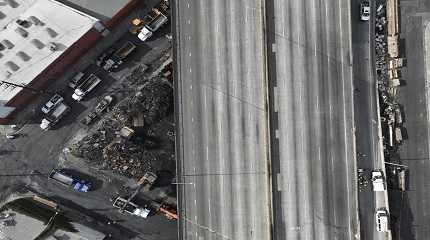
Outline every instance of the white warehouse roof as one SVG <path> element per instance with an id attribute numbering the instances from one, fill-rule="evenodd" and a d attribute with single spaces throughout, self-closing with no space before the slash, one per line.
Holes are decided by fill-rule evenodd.
<path id="1" fill-rule="evenodd" d="M 3 81 L 21 85 L 27 85 L 47 67 L 57 59 L 62 53 L 83 36 L 86 32 L 92 28 L 97 19 L 62 4 L 54 0 L 7 0 L 0 4 L 0 83 Z M 22 88 L 10 86 L 4 83 L 0 85 L 0 102 L 4 104 L 14 97 Z"/>

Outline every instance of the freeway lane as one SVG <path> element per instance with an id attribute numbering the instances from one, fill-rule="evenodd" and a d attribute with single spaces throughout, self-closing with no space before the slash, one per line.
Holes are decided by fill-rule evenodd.
<path id="1" fill-rule="evenodd" d="M 270 193 L 267 122 L 267 103 L 263 27 L 264 7 L 261 0 L 243 0 L 239 1 L 219 0 L 182 0 L 174 2 L 174 24 L 176 51 L 176 82 L 177 96 L 176 111 L 178 115 L 177 124 L 178 189 L 179 193 L 180 239 L 202 239 L 263 240 L 270 239 Z"/>
<path id="2" fill-rule="evenodd" d="M 287 1 L 281 0 L 273 0 L 273 27 L 268 17 L 268 36 L 269 62 L 269 71 L 276 71 L 271 76 L 274 113 L 271 113 L 271 121 L 277 129 L 272 146 L 277 146 L 272 154 L 273 172 L 273 199 L 275 239 L 302 239 L 335 240 L 358 239 L 359 233 L 357 207 L 356 166 L 354 140 L 353 103 L 352 77 L 350 5 L 349 1 L 337 0 L 306 1 L 296 0 Z M 268 16 L 271 12 L 268 5 Z"/>

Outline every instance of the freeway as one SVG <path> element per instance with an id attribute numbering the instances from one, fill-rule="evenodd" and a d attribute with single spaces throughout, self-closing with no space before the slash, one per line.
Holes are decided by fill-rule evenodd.
<path id="1" fill-rule="evenodd" d="M 274 18 L 268 18 L 268 62 L 271 86 L 271 107 L 275 110 L 271 114 L 271 122 L 273 139 L 272 144 L 274 232 L 275 239 L 294 239 L 342 240 L 359 238 L 354 131 L 351 40 L 350 2 L 341 0 L 304 1 L 298 0 L 286 1 L 274 0 L 267 4 L 267 17 L 273 14 Z"/>
<path id="2" fill-rule="evenodd" d="M 180 239 L 199 239 L 266 240 L 271 239 L 271 214 L 268 142 L 267 89 L 265 70 L 264 15 L 264 6 L 262 0 L 243 0 L 239 1 L 221 0 L 217 1 L 209 0 L 182 0 L 173 2 L 174 26 L 176 50 L 176 86 L 177 141 L 179 213 L 180 219 L 179 225 Z"/>

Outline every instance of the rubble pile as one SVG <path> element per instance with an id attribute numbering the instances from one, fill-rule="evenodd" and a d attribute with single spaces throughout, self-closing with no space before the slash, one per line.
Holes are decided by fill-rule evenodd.
<path id="1" fill-rule="evenodd" d="M 376 73 L 380 103 L 380 110 L 384 139 L 384 148 L 388 159 L 389 152 L 395 151 L 398 146 L 402 141 L 402 126 L 403 122 L 402 111 L 402 106 L 397 101 L 396 95 L 398 89 L 401 85 L 400 75 L 401 69 L 405 64 L 405 59 L 396 57 L 391 57 L 388 51 L 388 47 L 386 11 L 385 3 L 379 1 L 376 14 L 375 37 L 375 53 Z"/>
<path id="2" fill-rule="evenodd" d="M 157 157 L 150 151 L 145 151 L 140 145 L 130 141 L 124 142 L 116 142 L 112 144 L 105 148 L 103 152 L 104 160 L 104 168 L 111 169 L 116 172 L 122 175 L 129 177 L 137 177 L 142 176 L 148 171 L 152 171 L 152 162 L 157 160 Z"/>
<path id="3" fill-rule="evenodd" d="M 383 139 L 383 146 L 387 177 L 387 182 L 394 188 L 398 187 L 398 190 L 405 191 L 405 175 L 406 170 L 401 163 L 398 151 L 403 141 L 403 136 L 406 130 L 404 127 L 404 114 L 403 107 L 398 101 L 397 95 L 399 88 L 403 85 L 402 82 L 406 80 L 401 78 L 401 69 L 406 66 L 406 59 L 399 57 L 397 49 L 390 48 L 386 7 L 385 2 L 381 0 L 378 0 L 376 4 L 377 8 L 376 16 L 375 37 L 375 50 L 376 76 L 378 89 L 380 108 L 380 115 Z"/>
<path id="4" fill-rule="evenodd" d="M 127 79 L 131 82 L 143 84 L 136 87 L 135 93 L 123 99 L 100 121 L 95 130 L 73 146 L 70 153 L 85 159 L 92 165 L 98 165 L 107 170 L 112 170 L 117 173 L 129 177 L 140 177 L 146 172 L 160 170 L 153 167 L 160 168 L 168 161 L 174 161 L 174 142 L 169 142 L 172 138 L 174 141 L 174 128 L 165 129 L 161 128 L 164 123 L 160 124 L 161 120 L 172 114 L 173 100 L 173 90 L 170 85 L 165 83 L 158 78 L 147 79 L 142 74 L 145 70 L 141 67 L 137 67 Z M 124 127 L 133 128 L 133 124 L 132 117 L 143 113 L 144 127 L 136 127 L 134 135 L 130 139 L 120 135 L 120 130 Z M 168 142 L 167 147 L 161 144 L 164 138 Z M 170 122 L 166 125 L 172 125 Z"/>
<path id="5" fill-rule="evenodd" d="M 71 153 L 76 156 L 86 159 L 89 162 L 95 165 L 103 164 L 103 149 L 111 142 L 117 137 L 116 134 L 120 127 L 116 122 L 111 121 L 107 119 L 103 119 L 101 123 L 101 127 L 97 131 L 87 135 L 82 140 L 75 144 L 71 148 Z"/>

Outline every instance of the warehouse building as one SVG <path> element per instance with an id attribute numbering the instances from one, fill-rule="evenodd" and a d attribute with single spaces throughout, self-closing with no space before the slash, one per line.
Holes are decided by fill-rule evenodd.
<path id="1" fill-rule="evenodd" d="M 22 109 L 37 95 L 37 91 L 29 91 L 28 89 L 42 90 L 46 88 L 69 66 L 74 63 L 86 52 L 97 43 L 99 39 L 109 34 L 109 30 L 121 22 L 134 8 L 141 1 L 135 0 L 106 1 L 102 0 L 85 1 L 81 0 L 60 1 L 50 0 L 7 0 L 0 4 L 0 124 L 6 124 L 10 122 L 18 111 Z"/>

